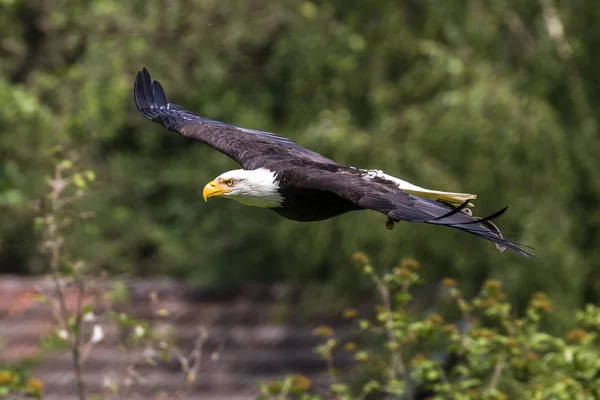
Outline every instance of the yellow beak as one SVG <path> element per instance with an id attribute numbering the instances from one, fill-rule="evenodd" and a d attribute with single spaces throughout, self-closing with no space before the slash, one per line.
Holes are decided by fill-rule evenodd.
<path id="1" fill-rule="evenodd" d="M 206 185 L 203 190 L 203 197 L 206 202 L 209 197 L 219 196 L 224 194 L 225 193 L 231 192 L 231 189 L 229 189 L 221 188 L 219 184 L 215 181 L 213 180 Z"/>

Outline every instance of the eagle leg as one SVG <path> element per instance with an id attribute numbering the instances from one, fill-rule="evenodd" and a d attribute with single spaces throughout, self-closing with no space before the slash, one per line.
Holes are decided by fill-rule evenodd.
<path id="1" fill-rule="evenodd" d="M 393 230 L 394 228 L 395 221 L 392 221 L 394 220 L 388 218 L 387 223 L 386 221 L 385 227 L 389 230 Z"/>

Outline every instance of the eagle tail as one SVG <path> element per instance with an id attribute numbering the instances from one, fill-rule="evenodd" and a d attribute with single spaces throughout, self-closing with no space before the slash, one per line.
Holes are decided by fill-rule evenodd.
<path id="1" fill-rule="evenodd" d="M 387 174 L 382 171 L 376 170 L 369 171 L 377 176 L 378 176 L 393 182 L 402 190 L 407 193 L 422 197 L 430 200 L 439 201 L 450 205 L 457 206 L 468 200 L 472 200 L 476 199 L 476 195 L 467 193 L 449 192 L 439 191 L 427 189 Z M 473 207 L 474 205 L 469 202 L 467 207 Z"/>
<path id="2" fill-rule="evenodd" d="M 441 202 L 446 203 L 450 205 L 457 206 L 461 205 L 463 202 L 476 199 L 477 196 L 472 194 L 464 193 L 447 192 L 430 190 L 422 188 L 415 189 L 405 188 L 404 191 L 408 193 L 428 199 Z M 469 201 L 467 204 L 468 207 L 472 207 L 475 205 Z"/>
<path id="3" fill-rule="evenodd" d="M 538 258 L 526 249 L 533 249 L 529 246 L 517 243 L 505 238 L 492 220 L 502 215 L 508 208 L 508 206 L 486 217 L 474 217 L 467 208 L 469 204 L 469 199 L 467 199 L 461 204 L 457 206 L 451 205 L 437 201 L 413 195 L 411 205 L 404 207 L 399 203 L 395 203 L 394 209 L 388 209 L 385 213 L 389 218 L 395 221 L 403 220 L 409 222 L 424 222 L 430 224 L 446 226 L 464 231 L 495 243 L 498 250 L 503 251 L 507 248 L 526 257 Z"/>
<path id="4" fill-rule="evenodd" d="M 514 242 L 505 238 L 498 227 L 491 221 L 507 212 L 508 207 L 503 208 L 486 217 L 473 217 L 467 208 L 469 200 L 465 200 L 459 207 L 448 206 L 452 209 L 445 214 L 425 222 L 427 223 L 446 226 L 464 231 L 494 242 L 497 249 L 503 253 L 507 248 L 524 256 L 537 259 L 538 257 L 525 249 L 533 249 L 533 247 Z"/>

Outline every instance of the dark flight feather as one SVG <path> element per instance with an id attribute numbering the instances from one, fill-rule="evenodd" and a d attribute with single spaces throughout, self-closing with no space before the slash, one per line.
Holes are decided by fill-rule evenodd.
<path id="1" fill-rule="evenodd" d="M 306 170 L 295 173 L 302 173 L 307 178 L 295 184 L 307 189 L 319 189 L 331 191 L 341 197 L 349 200 L 365 209 L 369 209 L 380 212 L 393 221 L 419 222 L 450 227 L 470 233 L 510 249 L 526 257 L 538 258 L 524 248 L 529 248 L 504 238 L 500 234 L 486 225 L 492 219 L 503 214 L 507 208 L 498 211 L 490 216 L 479 219 L 460 211 L 469 203 L 467 202 L 456 208 L 437 201 L 427 199 L 407 193 L 398 188 L 393 182 L 382 180 L 375 181 L 364 177 L 360 170 L 343 166 L 338 167 L 343 174 L 320 170 L 318 172 Z"/>
<path id="2" fill-rule="evenodd" d="M 248 129 L 201 117 L 175 104 L 169 103 L 160 82 L 152 81 L 148 71 L 144 68 L 137 74 L 134 86 L 134 101 L 139 113 L 170 130 L 205 143 L 235 160 L 248 170 L 266 168 L 276 173 L 281 192 L 285 199 L 282 207 L 272 209 L 287 218 L 300 221 L 310 221 L 326 219 L 354 210 L 369 209 L 380 212 L 393 221 L 421 222 L 449 227 L 465 231 L 510 249 L 524 256 L 538 258 L 522 248 L 529 246 L 520 245 L 502 237 L 499 230 L 490 221 L 506 212 L 505 208 L 483 218 L 477 218 L 463 212 L 469 201 L 456 207 L 408 193 L 400 189 L 396 183 L 379 176 L 369 177 L 369 171 L 340 165 L 325 157 L 301 146 L 289 139 L 272 133 Z"/>
<path id="3" fill-rule="evenodd" d="M 148 69 L 144 68 L 137 74 L 134 86 L 134 101 L 138 111 L 147 118 L 162 125 L 170 130 L 203 142 L 220 151 L 238 162 L 246 169 L 254 169 L 259 167 L 263 154 L 269 154 L 283 158 L 288 157 L 295 157 L 315 162 L 336 164 L 335 162 L 315 152 L 308 150 L 289 139 L 272 133 L 248 129 L 201 117 L 189 111 L 184 110 L 181 106 L 168 102 L 164 90 L 159 82 L 152 81 Z"/>

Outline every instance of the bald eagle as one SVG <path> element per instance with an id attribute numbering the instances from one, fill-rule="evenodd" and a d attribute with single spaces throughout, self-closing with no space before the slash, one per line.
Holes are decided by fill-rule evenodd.
<path id="1" fill-rule="evenodd" d="M 201 117 L 175 104 L 168 102 L 163 88 L 159 82 L 152 81 L 148 69 L 144 68 L 137 73 L 133 91 L 136 108 L 145 117 L 160 124 L 169 130 L 205 143 L 238 162 L 244 168 L 224 172 L 206 185 L 203 190 L 204 199 L 217 196 L 234 199 L 243 204 L 270 209 L 288 219 L 298 221 L 320 221 L 358 210 L 373 210 L 381 213 L 387 217 L 386 227 L 391 230 L 398 221 L 421 222 L 455 228 L 494 242 L 499 250 L 503 251 L 508 248 L 526 257 L 536 257 L 525 249 L 531 247 L 518 244 L 503 237 L 499 229 L 490 221 L 506 212 L 506 207 L 484 218 L 474 217 L 469 208 L 476 196 L 472 194 L 435 191 L 416 186 L 378 170 L 363 169 L 341 165 L 332 160 L 299 145 L 290 139 L 266 132 L 248 129 Z"/>

